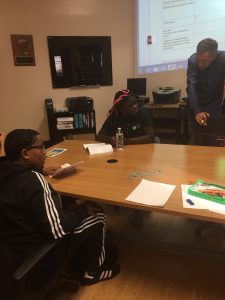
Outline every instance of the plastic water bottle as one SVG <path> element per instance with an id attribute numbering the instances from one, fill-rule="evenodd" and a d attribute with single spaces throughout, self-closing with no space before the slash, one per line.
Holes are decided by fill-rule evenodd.
<path id="1" fill-rule="evenodd" d="M 123 133 L 121 129 L 122 128 L 118 128 L 116 134 L 116 149 L 119 150 L 123 150 L 124 148 L 124 138 Z"/>

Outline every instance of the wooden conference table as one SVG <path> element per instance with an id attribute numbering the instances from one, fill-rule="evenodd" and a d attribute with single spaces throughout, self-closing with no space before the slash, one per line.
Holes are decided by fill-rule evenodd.
<path id="1" fill-rule="evenodd" d="M 129 145 L 122 151 L 115 151 L 112 153 L 102 154 L 91 156 L 83 149 L 83 144 L 89 142 L 74 140 L 66 140 L 52 147 L 64 148 L 69 149 L 62 154 L 46 159 L 46 166 L 51 165 L 68 163 L 72 163 L 78 161 L 84 161 L 84 163 L 79 165 L 77 173 L 60 179 L 49 178 L 48 180 L 55 190 L 62 194 L 110 204 L 177 215 L 216 222 L 225 223 L 225 215 L 219 214 L 205 210 L 189 209 L 183 208 L 180 184 L 192 184 L 199 179 L 224 185 L 225 183 L 225 148 L 214 147 L 162 144 Z M 163 208 L 147 206 L 127 201 L 125 199 L 140 182 L 143 178 L 149 180 L 176 185 L 175 189 L 166 204 Z M 108 159 L 117 159 L 118 163 L 107 163 Z"/>

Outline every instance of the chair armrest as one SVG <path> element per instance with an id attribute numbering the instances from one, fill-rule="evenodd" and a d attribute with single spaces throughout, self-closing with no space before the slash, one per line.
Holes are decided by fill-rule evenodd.
<path id="1" fill-rule="evenodd" d="M 217 138 L 216 140 L 218 145 L 222 147 L 225 147 L 225 137 L 223 138 Z"/>
<path id="2" fill-rule="evenodd" d="M 47 242 L 41 246 L 24 261 L 17 269 L 12 276 L 13 279 L 15 280 L 19 280 L 23 278 L 36 264 L 38 262 L 45 256 L 45 254 L 49 252 L 58 242 L 58 240 L 55 240 Z"/>

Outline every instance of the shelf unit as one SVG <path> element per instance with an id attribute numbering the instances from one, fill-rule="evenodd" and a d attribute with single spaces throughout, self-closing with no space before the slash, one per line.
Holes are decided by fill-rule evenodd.
<path id="1" fill-rule="evenodd" d="M 52 145 L 62 141 L 62 140 L 70 138 L 71 135 L 87 134 L 91 133 L 96 134 L 95 110 L 91 110 L 89 111 L 55 111 L 51 112 L 47 111 L 47 118 L 48 122 L 49 132 L 50 141 Z M 67 125 L 63 126 L 59 126 L 59 123 L 61 123 L 59 118 L 70 118 L 72 126 L 74 128 L 69 128 L 59 129 L 59 127 L 67 127 Z"/>

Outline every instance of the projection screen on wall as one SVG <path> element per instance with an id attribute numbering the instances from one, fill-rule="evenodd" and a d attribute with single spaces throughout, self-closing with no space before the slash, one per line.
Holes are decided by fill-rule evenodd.
<path id="1" fill-rule="evenodd" d="M 209 37 L 218 41 L 220 51 L 225 49 L 225 0 L 137 0 L 137 57 L 136 61 L 137 69 L 137 74 L 143 74 L 160 72 L 181 69 L 185 69 L 187 65 L 187 60 L 190 55 L 196 51 L 196 47 L 199 41 Z"/>

